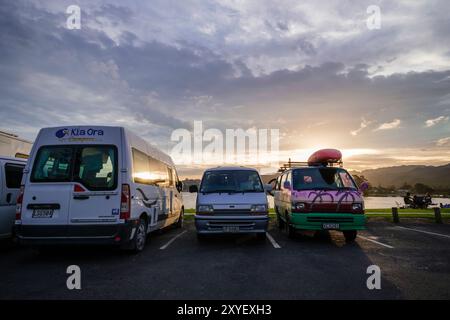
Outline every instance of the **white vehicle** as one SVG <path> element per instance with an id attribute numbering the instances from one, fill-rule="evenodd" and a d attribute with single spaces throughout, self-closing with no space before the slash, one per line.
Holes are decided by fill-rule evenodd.
<path id="1" fill-rule="evenodd" d="M 0 239 L 10 238 L 12 235 L 14 225 L 16 204 L 16 200 L 19 193 L 23 171 L 26 164 L 26 160 L 16 158 L 4 157 L 0 157 Z"/>
<path id="2" fill-rule="evenodd" d="M 16 233 L 20 243 L 38 245 L 75 243 L 79 244 L 116 244 L 135 251 L 142 251 L 149 232 L 174 224 L 182 228 L 184 210 L 181 192 L 182 186 L 171 158 L 124 128 L 100 126 L 73 126 L 41 129 L 34 144 L 28 164 L 24 171 L 21 193 L 17 199 L 16 222 Z"/>
<path id="3" fill-rule="evenodd" d="M 265 239 L 269 219 L 268 212 L 269 210 L 266 192 L 271 192 L 271 185 L 263 186 L 259 173 L 255 169 L 243 167 L 217 167 L 205 171 L 203 175 L 199 191 L 197 186 L 191 186 L 189 192 L 198 192 L 195 218 L 195 222 L 198 238 L 203 239 L 205 235 L 212 234 L 231 233 L 235 234 L 250 233 L 254 233 L 260 238 Z"/>

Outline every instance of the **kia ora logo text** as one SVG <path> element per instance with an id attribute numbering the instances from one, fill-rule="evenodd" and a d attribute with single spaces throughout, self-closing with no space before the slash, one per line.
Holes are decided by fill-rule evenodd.
<path id="1" fill-rule="evenodd" d="M 55 133 L 56 137 L 61 139 L 67 136 L 75 137 L 86 136 L 102 136 L 104 135 L 104 131 L 100 129 L 95 129 L 91 128 L 87 129 L 77 129 L 79 128 L 69 129 L 65 128 L 59 130 Z"/>
<path id="2" fill-rule="evenodd" d="M 69 134 L 69 130 L 66 128 L 58 130 L 55 134 L 57 138 L 62 138 Z"/>

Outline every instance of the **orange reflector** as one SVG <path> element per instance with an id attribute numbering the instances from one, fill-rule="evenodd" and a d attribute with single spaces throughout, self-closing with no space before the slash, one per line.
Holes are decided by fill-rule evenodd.
<path id="1" fill-rule="evenodd" d="M 74 187 L 74 192 L 85 192 L 85 189 L 80 186 L 81 185 L 75 184 Z"/>

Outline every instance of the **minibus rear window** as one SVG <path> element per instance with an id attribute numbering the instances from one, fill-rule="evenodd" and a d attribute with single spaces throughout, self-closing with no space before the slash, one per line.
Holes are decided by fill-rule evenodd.
<path id="1" fill-rule="evenodd" d="M 117 149 L 115 146 L 101 145 L 73 145 L 69 146 L 45 146 L 40 148 L 36 157 L 33 167 L 31 178 L 31 182 L 78 182 L 90 190 L 114 190 L 117 186 Z"/>

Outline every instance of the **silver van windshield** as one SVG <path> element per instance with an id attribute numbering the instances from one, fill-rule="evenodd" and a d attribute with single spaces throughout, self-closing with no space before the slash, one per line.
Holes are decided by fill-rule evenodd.
<path id="1" fill-rule="evenodd" d="M 243 192 L 263 192 L 264 190 L 259 175 L 256 171 L 248 170 L 218 170 L 214 171 L 208 171 L 204 174 L 199 192 L 206 193 L 213 193 L 228 192 L 232 193 Z"/>
<path id="2" fill-rule="evenodd" d="M 90 190 L 114 190 L 117 186 L 117 147 L 109 145 L 68 145 L 64 146 L 44 146 L 40 148 L 34 162 L 30 182 L 79 182 Z"/>

